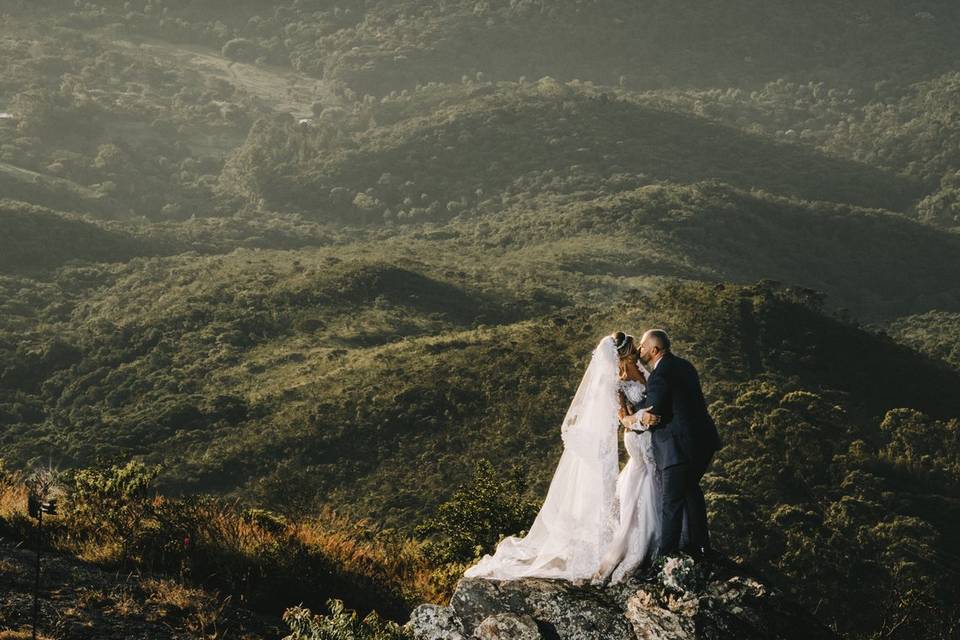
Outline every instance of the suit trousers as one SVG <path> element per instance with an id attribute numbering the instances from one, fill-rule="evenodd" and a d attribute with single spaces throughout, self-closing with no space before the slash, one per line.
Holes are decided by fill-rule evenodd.
<path id="1" fill-rule="evenodd" d="M 705 499 L 699 483 L 712 458 L 712 452 L 704 457 L 685 463 L 669 467 L 661 471 L 662 485 L 662 510 L 661 535 L 658 556 L 675 554 L 682 549 L 694 553 L 706 552 L 710 548 Z"/>

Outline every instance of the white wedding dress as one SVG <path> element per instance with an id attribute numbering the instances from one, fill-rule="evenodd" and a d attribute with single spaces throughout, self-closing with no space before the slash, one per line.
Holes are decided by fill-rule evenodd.
<path id="1" fill-rule="evenodd" d="M 510 536 L 501 541 L 492 555 L 487 555 L 465 571 L 465 576 L 504 580 L 532 577 L 557 578 L 578 581 L 590 580 L 601 568 L 616 582 L 646 559 L 655 547 L 659 519 L 655 511 L 659 502 L 650 447 L 650 433 L 625 435 L 625 444 L 631 460 L 618 475 L 619 388 L 634 402 L 639 401 L 642 385 L 621 382 L 618 378 L 618 358 L 612 338 L 606 337 L 598 344 L 566 415 L 561 430 L 564 449 L 543 504 L 526 537 Z"/>
<path id="2" fill-rule="evenodd" d="M 634 570 L 651 560 L 659 544 L 659 537 L 661 505 L 661 484 L 654 457 L 650 431 L 639 432 L 628 430 L 624 433 L 624 446 L 630 458 L 618 476 L 617 487 L 618 502 L 620 506 L 620 522 L 613 539 L 602 559 L 598 573 L 612 584 L 620 582 Z M 621 381 L 621 388 L 629 401 L 635 405 L 640 402 L 645 386 L 638 381 Z"/>

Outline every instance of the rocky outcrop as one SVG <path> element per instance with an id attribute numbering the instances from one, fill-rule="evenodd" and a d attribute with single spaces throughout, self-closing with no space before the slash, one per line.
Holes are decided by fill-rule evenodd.
<path id="1" fill-rule="evenodd" d="M 826 640 L 834 638 L 833 634 L 815 619 L 762 581 L 750 576 L 742 567 L 726 561 L 695 564 L 689 559 L 668 562 L 655 580 L 649 582 L 631 581 L 604 588 L 558 580 L 528 579 L 502 582 L 465 577 L 458 584 L 449 606 L 422 605 L 413 612 L 409 626 L 416 640 L 690 640 L 696 639 L 721 640 Z"/>

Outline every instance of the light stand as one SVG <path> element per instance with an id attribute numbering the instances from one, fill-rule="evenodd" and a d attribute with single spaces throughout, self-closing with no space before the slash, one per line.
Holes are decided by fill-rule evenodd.
<path id="1" fill-rule="evenodd" d="M 35 576 L 33 599 L 33 617 L 32 636 L 33 640 L 37 640 L 37 633 L 39 613 L 39 596 L 41 572 L 42 534 L 43 514 L 57 515 L 57 499 L 48 497 L 53 485 L 52 479 L 49 474 L 37 473 L 30 484 L 30 490 L 28 494 L 28 515 L 37 521 L 35 544 L 36 551 Z"/>

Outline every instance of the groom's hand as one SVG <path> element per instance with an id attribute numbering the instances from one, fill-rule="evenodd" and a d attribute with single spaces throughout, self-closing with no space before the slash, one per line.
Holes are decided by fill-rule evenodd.
<path id="1" fill-rule="evenodd" d="M 625 428 L 635 430 L 644 430 L 643 427 L 649 427 L 656 426 L 660 421 L 660 417 L 646 411 L 644 411 L 639 413 L 621 418 L 621 422 Z"/>

